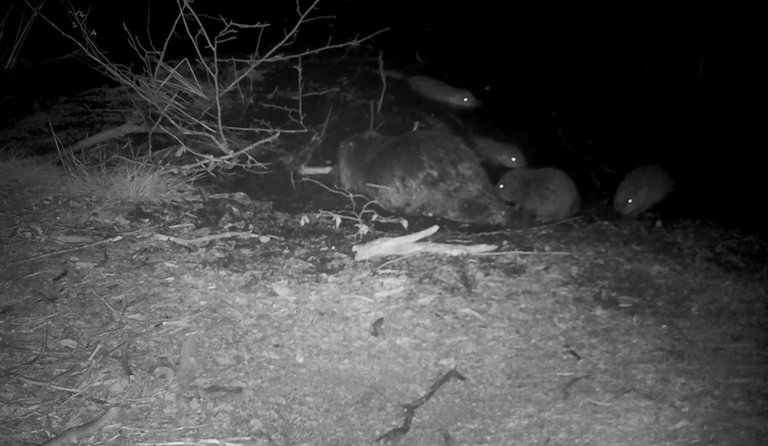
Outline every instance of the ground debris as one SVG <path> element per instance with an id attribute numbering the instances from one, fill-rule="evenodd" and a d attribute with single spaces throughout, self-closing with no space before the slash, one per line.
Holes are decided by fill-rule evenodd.
<path id="1" fill-rule="evenodd" d="M 355 254 L 355 260 L 365 260 L 380 256 L 399 255 L 407 255 L 419 252 L 454 255 L 465 254 L 482 253 L 496 250 L 498 246 L 485 244 L 471 245 L 461 245 L 440 243 L 420 242 L 417 241 L 434 234 L 440 228 L 436 225 L 419 232 L 399 237 L 385 237 L 363 244 L 356 245 L 352 249 Z"/>
<path id="2" fill-rule="evenodd" d="M 454 368 L 453 368 L 436 380 L 430 387 L 429 391 L 422 396 L 411 402 L 401 406 L 404 411 L 405 417 L 401 425 L 392 429 L 377 437 L 375 441 L 385 443 L 395 441 L 409 432 L 416 409 L 426 403 L 437 391 L 440 387 L 452 378 L 464 381 L 467 379 Z"/>
<path id="3" fill-rule="evenodd" d="M 89 437 L 110 423 L 116 417 L 120 410 L 120 406 L 114 406 L 109 409 L 102 415 L 98 418 L 82 425 L 68 429 L 55 437 L 44 442 L 41 446 L 61 446 L 76 443 L 85 438 Z"/>

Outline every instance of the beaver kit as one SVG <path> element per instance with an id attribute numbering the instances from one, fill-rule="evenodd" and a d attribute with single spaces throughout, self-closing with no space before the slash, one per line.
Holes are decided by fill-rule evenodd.
<path id="1" fill-rule="evenodd" d="M 364 195 L 378 202 L 384 209 L 409 215 L 440 217 L 459 222 L 501 225 L 508 224 L 510 207 L 503 202 L 495 192 L 478 158 L 459 136 L 439 131 L 415 131 L 395 136 L 387 136 L 372 132 L 352 136 L 342 141 L 338 155 L 338 172 L 341 185 L 347 191 Z"/>
<path id="2" fill-rule="evenodd" d="M 405 77 L 405 82 L 416 92 L 426 98 L 457 109 L 473 109 L 479 107 L 482 103 L 468 90 L 455 87 L 432 77 L 419 75 Z"/>
<path id="3" fill-rule="evenodd" d="M 380 72 L 376 70 L 369 70 L 376 73 L 383 74 L 388 77 L 405 82 L 409 88 L 420 96 L 424 98 L 454 109 L 461 110 L 469 110 L 477 108 L 481 105 L 481 101 L 476 98 L 471 91 L 453 86 L 436 78 L 424 75 L 410 75 L 394 70 L 384 70 Z"/>
<path id="4" fill-rule="evenodd" d="M 647 164 L 638 167 L 629 172 L 620 183 L 614 195 L 614 210 L 623 216 L 632 218 L 640 215 L 664 200 L 675 188 L 674 178 L 664 169 L 655 165 Z"/>
<path id="5" fill-rule="evenodd" d="M 527 163 L 525 155 L 519 146 L 511 143 L 502 142 L 491 138 L 473 135 L 468 137 L 471 143 L 472 147 L 481 159 L 486 162 L 492 167 L 518 168 L 522 167 L 526 167 Z"/>
<path id="6" fill-rule="evenodd" d="M 555 168 L 518 168 L 509 171 L 502 176 L 496 186 L 499 196 L 509 202 L 514 202 L 524 214 L 540 222 L 550 222 L 564 219 L 573 215 L 579 210 L 581 202 L 577 186 L 567 173 Z"/>

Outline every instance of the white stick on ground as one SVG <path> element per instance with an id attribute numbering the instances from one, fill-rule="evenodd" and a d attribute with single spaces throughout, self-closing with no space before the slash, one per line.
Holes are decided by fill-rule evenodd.
<path id="1" fill-rule="evenodd" d="M 406 255 L 421 252 L 449 255 L 454 256 L 464 254 L 471 254 L 482 253 L 497 250 L 497 245 L 480 244 L 476 245 L 463 245 L 427 242 L 418 242 L 418 240 L 428 237 L 437 232 L 439 226 L 435 225 L 419 232 L 399 237 L 385 237 L 366 243 L 353 246 L 352 250 L 355 254 L 355 260 L 365 260 L 380 256 L 399 255 Z"/>

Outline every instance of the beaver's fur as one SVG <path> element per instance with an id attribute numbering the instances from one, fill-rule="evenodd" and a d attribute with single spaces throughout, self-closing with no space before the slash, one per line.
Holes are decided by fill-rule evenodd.
<path id="1" fill-rule="evenodd" d="M 410 215 L 435 216 L 461 222 L 484 223 L 504 226 L 509 220 L 509 208 L 495 193 L 477 156 L 457 135 L 439 131 L 415 131 L 396 136 L 385 136 L 372 132 L 351 136 L 341 143 L 338 158 L 338 172 L 341 186 L 351 192 L 365 195 L 375 200 L 385 209 Z"/>
<path id="2" fill-rule="evenodd" d="M 614 210 L 625 217 L 637 217 L 662 201 L 675 189 L 675 183 L 673 177 L 664 169 L 656 165 L 646 164 L 635 168 L 628 173 L 619 184 L 614 196 Z"/>
<path id="3" fill-rule="evenodd" d="M 579 210 L 581 202 L 579 191 L 576 185 L 566 172 L 555 168 L 517 168 L 509 171 L 503 175 L 496 185 L 499 196 L 507 201 L 516 203 L 523 212 L 529 214 L 538 221 L 547 222 L 561 220 L 572 216 Z"/>

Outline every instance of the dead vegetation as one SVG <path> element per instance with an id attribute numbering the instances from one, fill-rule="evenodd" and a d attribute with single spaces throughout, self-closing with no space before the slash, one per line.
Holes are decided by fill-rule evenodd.
<path id="1" fill-rule="evenodd" d="M 764 261 L 742 256 L 738 244 L 701 242 L 692 236 L 704 233 L 732 243 L 739 237 L 691 224 L 659 231 L 637 225 L 615 226 L 601 222 L 547 228 L 482 236 L 448 231 L 435 241 L 449 243 L 497 242 L 508 254 L 485 258 L 418 255 L 381 263 L 352 261 L 349 248 L 356 235 L 351 226 L 311 219 L 301 227 L 300 216 L 266 210 L 262 203 L 225 197 L 175 206 L 173 200 L 140 213 L 92 214 L 91 206 L 73 210 L 68 202 L 40 200 L 5 225 L 1 289 L 2 420 L 0 435 L 10 444 L 71 440 L 108 444 L 228 444 L 232 445 L 371 444 L 393 440 L 401 444 L 760 444 L 765 435 L 763 386 L 765 327 Z M 51 251 L 57 253 L 18 264 L 12 261 Z M 439 379 L 457 370 L 466 381 Z M 242 228 L 250 238 L 229 236 Z"/>
<path id="2" fill-rule="evenodd" d="M 183 164 L 183 170 L 194 172 L 236 167 L 264 169 L 268 166 L 258 158 L 281 134 L 316 133 L 317 129 L 309 129 L 304 122 L 303 102 L 308 95 L 326 94 L 318 91 L 307 91 L 301 59 L 331 50 L 360 45 L 376 34 L 305 50 L 291 49 L 300 28 L 310 21 L 321 19 L 313 15 L 319 0 L 315 0 L 304 8 L 297 3 L 298 19 L 274 44 L 263 45 L 260 31 L 252 53 L 245 57 L 232 57 L 221 54 L 226 43 L 236 39 L 241 31 L 267 28 L 265 23 L 240 23 L 222 18 L 212 20 L 195 12 L 193 3 L 178 1 L 178 14 L 164 41 L 156 47 L 155 42 L 143 42 L 127 29 L 126 33 L 142 67 L 141 73 L 135 73 L 128 67 L 115 63 L 93 41 L 85 12 L 73 9 L 70 14 L 77 36 L 44 17 L 47 22 L 78 47 L 93 67 L 133 93 L 136 107 L 130 121 L 77 142 L 70 150 L 77 151 L 129 133 L 147 133 L 168 135 L 177 143 L 174 156 L 191 155 L 192 162 Z M 263 77 L 278 66 L 290 66 L 295 76 L 292 90 L 264 91 Z M 271 119 L 255 122 L 243 119 L 243 115 L 250 106 L 262 107 L 276 113 Z M 171 60 L 171 48 L 190 47 L 194 56 Z M 317 141 L 317 136 L 310 136 L 308 142 Z"/>
<path id="3" fill-rule="evenodd" d="M 9 70 L 14 68 L 18 64 L 21 51 L 40 12 L 46 1 L 42 0 L 27 4 L 29 8 L 24 5 L 22 1 L 13 0 L 5 7 L 4 14 L 0 19 L 0 62 L 3 70 Z"/>
<path id="4" fill-rule="evenodd" d="M 73 208 L 68 201 L 47 195 L 12 213 L 5 207 L 0 283 L 2 420 L 0 434 L 12 446 L 56 438 L 54 445 L 73 439 L 110 444 L 201 444 L 262 445 L 321 444 L 579 444 L 760 444 L 764 435 L 762 383 L 766 326 L 765 263 L 754 259 L 767 245 L 752 239 L 749 253 L 740 248 L 747 239 L 702 223 L 684 222 L 663 229 L 644 222 L 576 221 L 526 230 L 474 233 L 447 228 L 430 237 L 433 243 L 498 245 L 494 256 L 446 256 L 422 253 L 376 261 L 354 261 L 352 246 L 360 237 L 353 225 L 336 226 L 331 219 L 283 213 L 241 194 L 212 194 L 179 206 L 172 201 L 110 214 L 96 201 Z M 402 235 L 402 227 L 376 222 L 367 237 Z M 349 203 L 338 197 L 339 212 Z"/>

